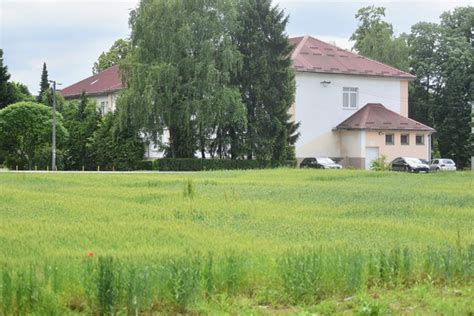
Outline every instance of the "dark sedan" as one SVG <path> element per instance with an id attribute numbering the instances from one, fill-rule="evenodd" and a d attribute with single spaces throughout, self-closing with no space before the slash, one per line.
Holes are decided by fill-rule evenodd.
<path id="1" fill-rule="evenodd" d="M 327 169 L 342 169 L 342 166 L 334 162 L 332 159 L 328 158 L 314 158 L 310 157 L 312 158 L 304 158 L 300 165 L 301 168 L 308 168 Z"/>
<path id="2" fill-rule="evenodd" d="M 403 157 L 399 157 L 392 161 L 391 165 L 391 169 L 394 171 L 415 172 L 413 173 L 424 172 L 429 173 L 430 169 L 429 165 L 423 163 L 420 159 L 416 158 Z"/>

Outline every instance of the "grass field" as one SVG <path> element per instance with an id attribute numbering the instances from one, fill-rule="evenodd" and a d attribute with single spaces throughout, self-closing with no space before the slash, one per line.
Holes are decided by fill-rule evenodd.
<path id="1" fill-rule="evenodd" d="M 0 173 L 0 267 L 2 271 L 0 313 L 15 314 L 117 313 L 122 314 L 186 312 L 200 314 L 344 313 L 379 314 L 394 313 L 439 313 L 468 314 L 474 312 L 474 173 L 412 174 L 352 171 L 281 170 L 210 172 L 182 174 L 58 174 Z"/>

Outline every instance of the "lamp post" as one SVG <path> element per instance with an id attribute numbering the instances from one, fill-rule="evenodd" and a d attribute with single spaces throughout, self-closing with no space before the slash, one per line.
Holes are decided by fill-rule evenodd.
<path id="1" fill-rule="evenodd" d="M 56 85 L 57 85 L 56 81 L 51 80 L 48 82 L 52 83 L 52 91 L 51 89 L 52 95 L 53 106 L 52 117 L 52 167 L 51 171 L 57 171 L 56 160 Z M 60 85 L 60 83 L 57 84 Z"/>

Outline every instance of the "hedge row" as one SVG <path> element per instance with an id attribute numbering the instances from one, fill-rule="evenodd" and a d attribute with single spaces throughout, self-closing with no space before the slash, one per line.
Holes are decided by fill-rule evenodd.
<path id="1" fill-rule="evenodd" d="M 279 163 L 270 161 L 254 160 L 240 160 L 218 159 L 208 159 L 186 158 L 161 158 L 163 159 L 142 161 L 137 169 L 142 170 L 171 171 L 193 171 L 216 170 L 233 170 L 256 169 L 261 169 L 281 167 L 291 167 L 293 168 L 297 166 L 296 160 L 292 160 Z"/>

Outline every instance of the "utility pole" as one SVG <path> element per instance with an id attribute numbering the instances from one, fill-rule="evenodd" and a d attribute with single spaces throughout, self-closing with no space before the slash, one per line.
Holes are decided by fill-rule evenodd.
<path id="1" fill-rule="evenodd" d="M 56 81 L 49 80 L 51 81 L 48 82 L 52 83 L 52 88 L 51 92 L 52 92 L 53 107 L 52 116 L 52 167 L 51 171 L 57 171 L 56 160 Z M 58 85 L 60 85 L 59 82 Z"/>

